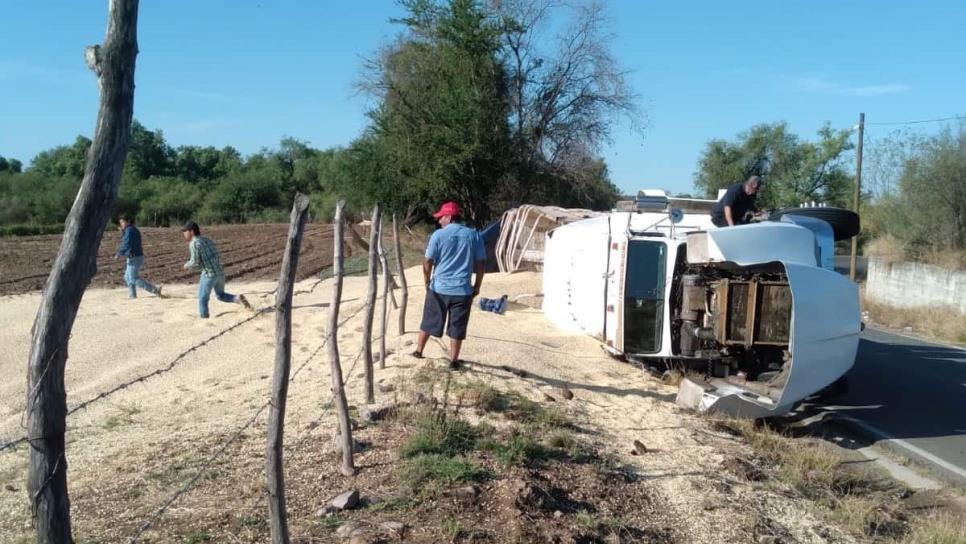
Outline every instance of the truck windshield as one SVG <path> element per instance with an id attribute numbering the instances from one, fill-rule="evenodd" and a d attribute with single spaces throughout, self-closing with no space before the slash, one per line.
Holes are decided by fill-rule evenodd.
<path id="1" fill-rule="evenodd" d="M 660 242 L 633 240 L 628 243 L 624 298 L 624 352 L 630 354 L 648 354 L 660 351 L 662 342 L 663 313 L 665 301 L 665 277 L 666 245 Z"/>

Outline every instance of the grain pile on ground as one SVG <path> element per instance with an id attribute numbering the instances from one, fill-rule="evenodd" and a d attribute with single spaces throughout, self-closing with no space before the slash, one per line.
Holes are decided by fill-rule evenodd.
<path id="1" fill-rule="evenodd" d="M 483 447 L 468 457 L 491 474 L 478 480 L 468 504 L 445 489 L 415 499 L 401 491 L 402 443 L 419 430 L 404 418 L 359 429 L 356 437 L 368 446 L 356 457 L 361 474 L 350 479 L 339 475 L 334 454 L 327 451 L 334 425 L 323 338 L 331 283 L 308 280 L 298 284 L 293 321 L 293 374 L 286 427 L 286 463 L 293 538 L 300 542 L 338 542 L 353 523 L 403 523 L 408 542 L 468 541 L 705 542 L 850 542 L 855 540 L 814 513 L 807 499 L 736 476 L 728 467 L 736 457 L 754 457 L 748 443 L 673 405 L 675 390 L 629 365 L 607 357 L 594 339 L 561 333 L 546 321 L 539 310 L 515 303 L 504 316 L 474 310 L 464 351 L 465 367 L 455 373 L 447 370 L 441 343 L 431 342 L 422 361 L 408 356 L 416 334 L 391 335 L 387 369 L 377 371 L 377 401 L 410 401 L 420 385 L 448 398 L 444 410 L 479 426 L 479 440 L 509 441 L 507 414 L 488 414 L 465 392 L 490 388 L 560 415 L 570 437 L 546 438 L 560 455 L 501 469 L 499 462 L 507 447 Z M 271 311 L 253 317 L 239 306 L 212 302 L 212 320 L 198 320 L 193 285 L 171 285 L 169 301 L 148 297 L 128 301 L 122 289 L 92 289 L 86 294 L 75 325 L 67 371 L 68 405 L 72 407 L 118 385 L 162 368 L 191 346 L 206 343 L 163 372 L 93 403 L 68 417 L 69 480 L 76 534 L 83 543 L 125 541 L 170 496 L 185 485 L 228 440 L 238 435 L 189 493 L 179 498 L 144 536 L 152 542 L 262 542 L 267 540 L 263 486 L 265 411 L 259 412 L 270 394 L 274 338 Z M 0 441 L 19 437 L 26 393 L 23 379 L 29 332 L 39 294 L 0 297 L 0 420 Z M 17 542 L 30 528 L 24 480 L 27 449 L 23 445 L 0 453 L 0 541 Z M 366 278 L 346 279 L 339 346 L 351 405 L 362 406 L 362 366 L 358 359 Z M 486 297 L 540 293 L 539 274 L 488 275 L 482 295 Z M 328 518 L 318 512 L 336 495 L 352 487 L 360 489 L 364 509 Z M 246 293 L 258 309 L 271 306 L 273 283 L 235 283 L 230 290 Z M 412 289 L 408 326 L 412 332 L 418 324 L 423 294 L 420 269 L 406 271 Z M 580 461 L 584 451 L 593 462 Z"/>

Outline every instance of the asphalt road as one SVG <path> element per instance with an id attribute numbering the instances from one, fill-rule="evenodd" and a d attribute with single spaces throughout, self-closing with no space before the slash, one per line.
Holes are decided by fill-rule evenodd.
<path id="1" fill-rule="evenodd" d="M 862 335 L 855 365 L 848 375 L 848 391 L 828 406 L 844 418 L 852 419 L 858 429 L 873 437 L 878 443 L 922 463 L 945 479 L 966 483 L 966 350 L 940 345 L 868 328 Z"/>

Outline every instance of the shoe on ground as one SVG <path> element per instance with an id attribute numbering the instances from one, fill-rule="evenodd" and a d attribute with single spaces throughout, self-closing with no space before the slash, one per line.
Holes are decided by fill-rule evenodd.
<path id="1" fill-rule="evenodd" d="M 155 294 L 158 297 L 163 299 L 170 298 L 162 292 L 163 286 L 157 286 Z"/>
<path id="2" fill-rule="evenodd" d="M 238 300 L 239 298 L 239 301 L 246 309 L 250 311 L 254 311 L 254 309 L 245 296 L 246 295 L 239 295 Z"/>

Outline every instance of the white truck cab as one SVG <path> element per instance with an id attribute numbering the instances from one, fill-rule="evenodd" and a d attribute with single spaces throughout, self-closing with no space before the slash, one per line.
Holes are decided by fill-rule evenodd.
<path id="1" fill-rule="evenodd" d="M 829 223 L 806 214 L 783 213 L 782 220 L 716 229 L 708 213 L 685 213 L 670 207 L 662 191 L 642 191 L 635 209 L 570 223 L 547 233 L 544 257 L 544 312 L 550 321 L 564 329 L 597 337 L 609 352 L 659 370 L 676 369 L 704 374 L 706 379 L 688 393 L 695 408 L 720 410 L 744 417 L 765 417 L 786 412 L 802 399 L 830 385 L 853 366 L 861 326 L 857 286 L 831 269 L 832 234 Z"/>

